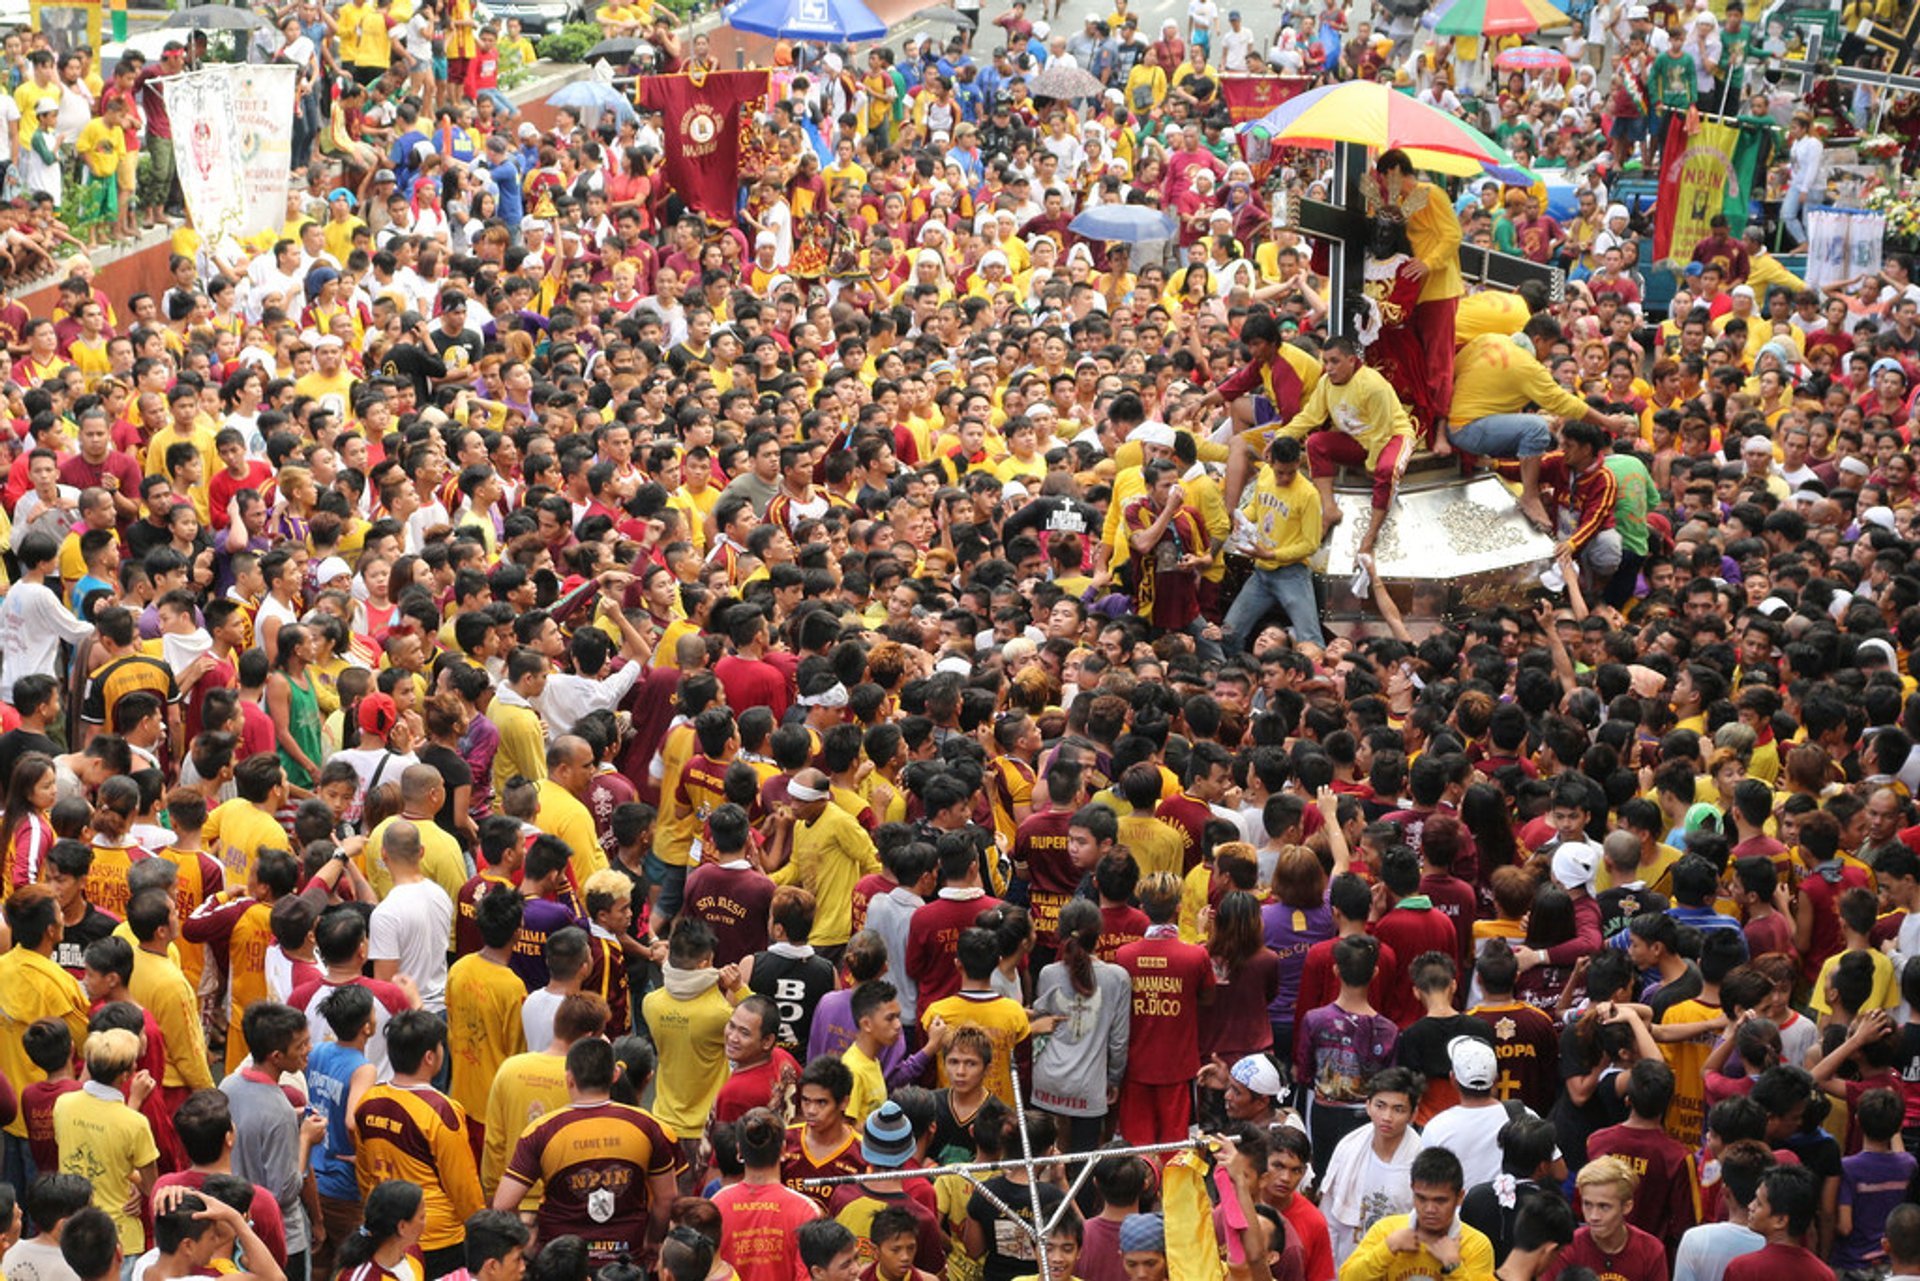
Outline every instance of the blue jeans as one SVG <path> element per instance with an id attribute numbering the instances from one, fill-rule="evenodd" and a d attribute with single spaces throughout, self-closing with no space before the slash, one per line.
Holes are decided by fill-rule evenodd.
<path id="1" fill-rule="evenodd" d="M 1782 224 L 1796 247 L 1805 244 L 1809 238 L 1804 218 L 1804 214 L 1809 204 L 1809 194 L 1790 187 L 1786 193 L 1781 206 L 1780 216 Z"/>
<path id="2" fill-rule="evenodd" d="M 1546 418 L 1536 414 L 1513 413 L 1489 415 L 1467 424 L 1449 426 L 1449 438 L 1456 449 L 1478 456 L 1502 459 L 1517 459 L 1542 456 L 1553 448 L 1553 435 Z"/>
<path id="3" fill-rule="evenodd" d="M 498 118 L 505 119 L 510 118 L 518 114 L 517 108 L 511 102 L 498 88 L 481 89 L 479 96 L 493 102 L 496 108 L 496 114 Z"/>
<path id="4" fill-rule="evenodd" d="M 1275 606 L 1285 611 L 1296 641 L 1325 646 L 1325 637 L 1320 625 L 1311 571 L 1304 562 L 1271 569 L 1256 569 L 1238 593 L 1226 616 L 1224 629 L 1227 634 L 1227 645 L 1243 652 L 1263 620 Z"/>

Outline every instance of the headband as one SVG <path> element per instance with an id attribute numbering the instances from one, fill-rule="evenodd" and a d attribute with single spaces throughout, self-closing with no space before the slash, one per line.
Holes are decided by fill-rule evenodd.
<path id="1" fill-rule="evenodd" d="M 828 800 L 828 792 L 793 781 L 788 784 L 787 790 L 790 799 L 808 803 Z"/>
<path id="2" fill-rule="evenodd" d="M 849 692 L 843 683 L 837 682 L 832 686 L 814 696 L 801 696 L 796 700 L 798 705 L 806 707 L 817 707 L 836 708 L 848 706 Z"/>

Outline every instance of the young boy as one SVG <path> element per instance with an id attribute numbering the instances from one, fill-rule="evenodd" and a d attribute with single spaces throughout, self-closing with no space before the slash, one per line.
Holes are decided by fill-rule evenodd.
<path id="1" fill-rule="evenodd" d="M 1031 1035 L 1048 1033 L 1057 1021 L 1052 1015 L 1029 1017 L 1021 1004 L 994 991 L 992 981 L 1000 960 L 1000 938 L 990 930 L 975 928 L 962 931 L 956 946 L 962 977 L 960 992 L 929 1004 L 920 1015 L 931 1045 L 936 1025 L 957 1026 L 967 1022 L 985 1031 L 994 1051 L 987 1065 L 986 1089 L 1011 1106 L 1014 1096 L 1010 1065 L 1018 1045 Z M 948 1084 L 942 1060 L 941 1083 Z"/>
<path id="2" fill-rule="evenodd" d="M 1861 1150 L 1842 1160 L 1833 1264 L 1840 1269 L 1873 1269 L 1885 1262 L 1883 1234 L 1889 1214 L 1904 1200 L 1917 1163 L 1914 1154 L 1893 1150 L 1892 1141 L 1900 1130 L 1905 1105 L 1896 1089 L 1874 1087 L 1859 1095 L 1850 1112 L 1860 1131 Z"/>
<path id="3" fill-rule="evenodd" d="M 1878 916 L 1879 902 L 1874 891 L 1862 888 L 1844 890 L 1838 898 L 1838 913 L 1843 941 L 1841 950 L 1825 960 L 1813 984 L 1809 1003 L 1816 1013 L 1824 1015 L 1834 1012 L 1829 991 L 1830 982 L 1841 959 L 1852 954 L 1865 954 L 1872 964 L 1872 987 L 1863 1007 L 1850 1012 L 1857 1015 L 1867 1010 L 1890 1009 L 1899 1004 L 1898 982 L 1892 960 L 1874 946 L 1870 936 Z"/>
<path id="4" fill-rule="evenodd" d="M 1310 1134 L 1317 1159 L 1316 1174 L 1324 1173 L 1337 1142 L 1364 1123 L 1371 1106 L 1366 1082 L 1392 1063 L 1398 1035 L 1396 1025 L 1373 1008 L 1367 992 L 1376 975 L 1380 943 L 1366 935 L 1340 937 L 1331 951 L 1340 989 L 1333 1003 L 1307 1010 L 1296 1026 L 1294 1042 L 1294 1082 L 1311 1089 Z"/>
<path id="5" fill-rule="evenodd" d="M 53 1109 L 60 1097 L 83 1087 L 74 1070 L 72 1034 L 66 1023 L 59 1019 L 49 1018 L 30 1024 L 23 1034 L 22 1044 L 29 1061 L 46 1074 L 46 1079 L 27 1085 L 21 1094 L 20 1107 L 30 1154 L 37 1170 L 49 1173 L 59 1171 L 59 1148 L 53 1129 Z"/>
<path id="6" fill-rule="evenodd" d="M 869 1228 L 872 1262 L 860 1275 L 860 1281 L 935 1281 L 934 1275 L 913 1265 L 919 1242 L 918 1223 L 913 1213 L 903 1206 L 888 1206 L 874 1214 Z"/>
<path id="7" fill-rule="evenodd" d="M 1668 1275 L 1665 1247 L 1659 1239 L 1629 1222 L 1640 1181 L 1630 1162 L 1616 1156 L 1603 1156 L 1590 1160 L 1575 1176 L 1583 1225 L 1575 1232 L 1572 1244 L 1557 1259 L 1562 1268 L 1584 1267 L 1629 1281 L 1664 1281 Z"/>
<path id="8" fill-rule="evenodd" d="M 1594 1132 L 1587 1141 L 1588 1164 L 1582 1167 L 1582 1177 L 1600 1157 L 1618 1155 L 1636 1180 L 1621 1199 L 1632 1224 L 1661 1244 L 1678 1240 L 1682 1233 L 1698 1221 L 1700 1200 L 1695 1169 L 1688 1150 L 1662 1127 L 1675 1092 L 1674 1071 L 1664 1062 L 1643 1058 L 1630 1069 L 1626 1091 L 1631 1116 L 1624 1123 Z M 1610 1242 L 1619 1236 L 1609 1230 L 1604 1234 Z"/>
<path id="9" fill-rule="evenodd" d="M 892 984 L 884 980 L 871 980 L 853 991 L 850 1010 L 857 1029 L 854 1043 L 842 1054 L 841 1059 L 851 1074 L 853 1089 L 846 1105 L 847 1116 L 857 1125 L 864 1125 L 867 1117 L 887 1099 L 886 1081 L 880 1065 L 880 1057 L 902 1034 L 899 1002 Z"/>
<path id="10" fill-rule="evenodd" d="M 1782 1278 L 1793 1278 L 1797 1281 L 1834 1281 L 1834 1273 L 1816 1254 L 1799 1244 L 1812 1226 L 1819 1206 L 1815 1174 L 1803 1165 L 1778 1166 L 1766 1174 L 1749 1210 L 1749 1226 L 1766 1238 L 1767 1244 L 1753 1252 L 1736 1258 L 1727 1265 L 1722 1281 L 1778 1281 Z"/>
<path id="11" fill-rule="evenodd" d="M 1415 1160 L 1425 1145 L 1410 1125 L 1421 1094 L 1418 1078 L 1407 1068 L 1389 1067 L 1375 1073 L 1366 1085 L 1365 1125 L 1346 1134 L 1332 1149 L 1321 1185 L 1320 1208 L 1327 1221 L 1336 1268 L 1341 1267 L 1376 1223 L 1391 1215 L 1408 1213 L 1414 1204 L 1410 1175 Z M 1321 1110 L 1316 1092 L 1315 1121 Z M 1343 976 L 1343 998 L 1350 987 Z"/>

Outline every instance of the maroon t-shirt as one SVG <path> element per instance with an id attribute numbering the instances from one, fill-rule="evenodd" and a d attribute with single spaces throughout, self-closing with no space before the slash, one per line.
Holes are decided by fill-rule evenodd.
<path id="1" fill-rule="evenodd" d="M 1584 1267 L 1611 1281 L 1665 1281 L 1669 1275 L 1666 1252 L 1660 1241 L 1644 1231 L 1629 1224 L 1627 1244 L 1619 1253 L 1608 1254 L 1594 1243 L 1589 1229 L 1583 1226 L 1577 1230 L 1571 1246 L 1558 1252 L 1542 1281 L 1550 1281 L 1569 1268 Z"/>
<path id="2" fill-rule="evenodd" d="M 776 724 L 782 719 L 789 703 L 787 680 L 778 667 L 769 662 L 735 655 L 728 655 L 715 664 L 714 671 L 725 692 L 728 706 L 736 708 L 767 706 L 773 713 Z"/>
<path id="3" fill-rule="evenodd" d="M 541 1241 L 572 1233 L 585 1239 L 592 1264 L 610 1261 L 645 1239 L 648 1230 L 651 1177 L 674 1172 L 679 1161 L 676 1141 L 654 1117 L 640 1108 L 609 1102 L 571 1105 L 545 1115 L 521 1136 L 507 1164 L 507 1176 L 532 1187 L 544 1181 L 546 1194 L 538 1212 L 537 1229 Z"/>
<path id="4" fill-rule="evenodd" d="M 59 1170 L 59 1151 L 52 1120 L 53 1109 L 60 1096 L 83 1088 L 80 1080 L 40 1080 L 28 1085 L 21 1094 L 21 1110 L 31 1156 L 36 1166 L 42 1171 L 55 1172 Z"/>
<path id="5" fill-rule="evenodd" d="M 1229 1065 L 1245 1055 L 1266 1052 L 1273 1044 L 1269 1008 L 1279 992 L 1280 960 L 1272 949 L 1262 946 L 1232 974 L 1224 974 L 1219 966 L 1214 966 L 1216 985 L 1214 1000 L 1207 1016 L 1202 1054 L 1221 1056 Z"/>
<path id="6" fill-rule="evenodd" d="M 1173 1084 L 1195 1078 L 1200 1068 L 1199 1020 L 1203 996 L 1209 1000 L 1216 983 L 1212 960 L 1204 949 L 1172 937 L 1145 938 L 1121 948 L 1116 959 L 1132 979 L 1130 1038 L 1135 1045 L 1156 1047 L 1151 1055 L 1129 1055 L 1127 1081 L 1153 1085 Z"/>
<path id="7" fill-rule="evenodd" d="M 957 938 L 983 913 L 999 905 L 999 901 L 989 894 L 964 899 L 936 896 L 914 911 L 910 919 L 904 961 L 906 972 L 917 986 L 919 1010 L 959 991 L 961 981 L 957 958 Z"/>
<path id="8" fill-rule="evenodd" d="M 1456 959 L 1463 970 L 1467 969 L 1473 952 L 1472 927 L 1478 913 L 1478 899 L 1476 890 L 1472 885 L 1450 874 L 1434 873 L 1422 877 L 1418 892 L 1431 900 L 1434 908 L 1448 918 L 1454 928 L 1457 940 Z"/>
<path id="9" fill-rule="evenodd" d="M 1800 1246 L 1788 1243 L 1776 1243 L 1728 1262 L 1722 1281 L 1777 1281 L 1781 1278 L 1793 1278 L 1797 1281 L 1834 1281 L 1835 1274 L 1817 1255 Z"/>
<path id="10" fill-rule="evenodd" d="M 1676 1244 L 1683 1233 L 1696 1224 L 1697 1196 L 1694 1167 L 1685 1148 L 1660 1128 L 1638 1128 L 1623 1124 L 1597 1130 L 1588 1140 L 1588 1160 L 1604 1155 L 1621 1155 L 1640 1175 L 1628 1222 L 1655 1237 L 1663 1245 Z"/>
<path id="11" fill-rule="evenodd" d="M 287 1254 L 283 1216 L 277 1201 L 271 1193 L 256 1185 L 248 1211 L 249 1222 L 277 1262 L 284 1265 Z M 156 1182 L 155 1190 L 174 1185 L 183 1185 L 195 1191 L 203 1191 L 208 1175 L 190 1170 L 161 1176 Z"/>
<path id="12" fill-rule="evenodd" d="M 687 876 L 684 901 L 686 914 L 707 923 L 716 936 L 714 966 L 725 967 L 766 948 L 769 913 L 776 886 L 770 877 L 750 865 L 735 869 L 709 862 L 697 866 Z"/>
<path id="13" fill-rule="evenodd" d="M 1396 968 L 1391 971 L 1383 993 L 1386 1003 L 1376 1008 L 1404 1029 L 1422 1015 L 1422 1009 L 1409 981 L 1405 967 L 1424 952 L 1433 951 L 1457 955 L 1459 944 L 1458 935 L 1451 920 L 1436 907 L 1413 908 L 1396 906 L 1371 925 L 1371 931 L 1382 943 L 1391 947 L 1397 962 Z M 1380 970 L 1387 971 L 1383 956 Z"/>
<path id="14" fill-rule="evenodd" d="M 1057 944 L 1057 921 L 1060 910 L 1077 890 L 1082 876 L 1067 854 L 1067 834 L 1072 811 L 1050 809 L 1033 813 L 1018 826 L 1012 848 L 1012 861 L 1026 866 L 1029 890 L 1029 903 L 1036 940 L 1048 946 Z"/>
<path id="15" fill-rule="evenodd" d="M 1102 927 L 1097 952 L 1099 959 L 1111 962 L 1117 960 L 1118 953 L 1123 947 L 1144 937 L 1149 921 L 1144 912 L 1129 905 L 1101 907 Z"/>

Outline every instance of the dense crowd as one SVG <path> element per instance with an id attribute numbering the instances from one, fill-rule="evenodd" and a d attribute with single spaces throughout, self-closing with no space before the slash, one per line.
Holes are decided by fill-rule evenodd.
<path id="1" fill-rule="evenodd" d="M 1150 37 L 1124 0 L 1086 20 L 958 3 L 959 37 L 861 48 L 782 48 L 771 101 L 747 105 L 734 219 L 703 216 L 660 173 L 674 130 L 660 115 L 528 123 L 498 87 L 532 46 L 464 0 L 293 6 L 245 52 L 302 68 L 286 228 L 250 242 L 206 241 L 184 224 L 162 82 L 205 54 L 182 43 L 111 66 L 6 38 L 0 273 L 57 276 L 52 308 L 0 296 L 6 586 L 1 606 L 0 1272 L 12 1281 L 587 1281 L 1212 1281 L 1733 1281 L 1920 1275 L 1920 868 L 1916 408 L 1920 297 L 1910 258 L 1815 291 L 1781 262 L 1823 197 L 1836 94 L 1778 88 L 1737 2 L 1684 13 L 1601 0 L 1552 66 L 1499 78 L 1399 7 L 1244 14 L 1198 0 Z M 1326 256 L 1274 215 L 1277 191 L 1323 196 L 1324 153 L 1241 154 L 1223 76 L 1387 79 L 1575 185 L 1564 226 L 1537 187 L 1435 180 L 1398 148 L 1372 157 L 1366 288 L 1328 298 Z M 1426 616 L 1378 569 L 1415 453 L 1497 471 L 1554 550 L 1537 584 L 1451 620 Z M 1614 201 L 1669 115 L 1708 104 L 1778 124 L 1778 224 L 1716 225 L 1686 262 L 1651 262 L 1646 211 Z M 162 221 L 176 227 L 167 289 L 115 298 L 76 249 Z M 715 53 L 648 5 L 609 5 L 597 21 L 699 89 Z M 1456 254 L 1467 243 L 1564 269 L 1568 290 L 1470 288 Z M 1152 205 L 1178 217 L 1170 246 L 1084 239 L 1073 220 L 1101 205 Z M 1350 538 L 1361 624 L 1323 618 L 1320 555 Z M 1094 75 L 1099 95 L 1036 100 L 1027 79 L 1066 68 Z M 1648 275 L 1671 272 L 1678 292 L 1651 311 Z"/>

